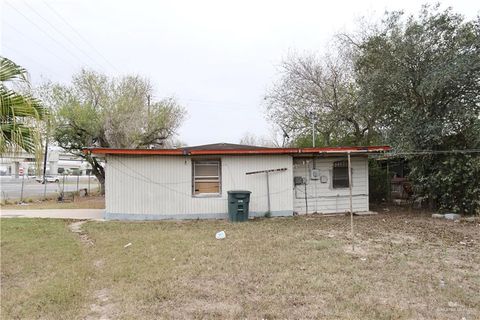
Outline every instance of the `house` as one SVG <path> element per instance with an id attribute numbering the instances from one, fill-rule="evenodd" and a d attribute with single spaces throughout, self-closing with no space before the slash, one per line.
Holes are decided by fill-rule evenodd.
<path id="1" fill-rule="evenodd" d="M 349 211 L 349 194 L 348 155 L 351 155 L 352 191 L 353 212 L 369 211 L 368 190 L 368 154 L 390 151 L 388 146 L 319 148 L 270 148 L 221 143 L 176 149 L 128 149 L 88 148 L 85 152 L 98 157 L 105 157 L 106 165 L 106 219 L 135 220 L 227 218 L 228 190 L 251 190 L 250 216 L 262 216 L 269 211 L 272 216 L 290 216 L 296 213 L 333 213 Z"/>

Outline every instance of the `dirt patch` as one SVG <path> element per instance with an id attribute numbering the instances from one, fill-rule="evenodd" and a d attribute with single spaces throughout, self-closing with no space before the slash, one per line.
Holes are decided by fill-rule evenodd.
<path id="1" fill-rule="evenodd" d="M 94 292 L 94 296 L 96 302 L 90 305 L 90 313 L 86 316 L 85 320 L 96 320 L 98 319 L 103 320 L 107 320 L 115 318 L 116 305 L 110 301 L 110 291 L 106 289 L 102 289 Z"/>
<path id="2" fill-rule="evenodd" d="M 359 244 L 355 244 L 355 245 L 353 248 L 351 244 L 350 244 L 343 246 L 344 251 L 348 254 L 352 255 L 356 257 L 365 257 L 369 255 L 370 254 L 370 250 L 366 249 L 367 246 Z"/>
<path id="3" fill-rule="evenodd" d="M 80 221 L 72 223 L 69 226 L 69 228 L 72 232 L 77 233 L 82 233 L 82 231 L 81 226 L 87 221 Z"/>
<path id="4" fill-rule="evenodd" d="M 77 233 L 79 236 L 80 241 L 85 245 L 89 246 L 93 246 L 95 244 L 94 243 L 82 229 L 82 225 L 87 222 L 85 221 L 80 221 L 72 223 L 69 226 L 70 231 L 74 233 Z"/>
<path id="5" fill-rule="evenodd" d="M 102 259 L 97 259 L 99 260 L 95 260 L 93 264 L 94 264 L 94 267 L 99 269 L 103 268 L 104 264 L 104 260 Z"/>
<path id="6" fill-rule="evenodd" d="M 95 302 L 90 305 L 90 311 L 85 319 L 89 320 L 98 319 L 105 320 L 112 319 L 115 313 L 116 305 L 110 301 L 110 290 L 104 288 L 99 290 L 93 291 L 92 298 Z M 77 221 L 69 224 L 70 231 L 79 235 L 80 242 L 86 246 L 93 246 L 94 244 L 93 240 L 89 238 L 88 234 L 81 228 L 87 221 Z M 93 262 L 94 267 L 98 270 L 103 269 L 104 265 L 104 259 L 98 259 Z"/>

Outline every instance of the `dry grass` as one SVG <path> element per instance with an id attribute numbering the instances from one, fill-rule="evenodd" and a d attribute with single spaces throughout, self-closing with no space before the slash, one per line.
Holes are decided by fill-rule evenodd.
<path id="1" fill-rule="evenodd" d="M 88 264 L 83 253 L 84 249 L 72 233 L 68 230 L 66 221 L 49 219 L 1 219 L 1 319 L 73 319 L 84 312 L 87 291 L 85 284 L 89 271 Z"/>
<path id="2" fill-rule="evenodd" d="M 90 196 L 88 197 L 79 197 L 75 198 L 75 201 L 58 202 L 56 199 L 40 200 L 31 201 L 24 204 L 13 204 L 1 205 L 1 209 L 8 210 L 13 210 L 18 209 L 22 210 L 37 209 L 105 209 L 105 198 L 102 196 Z"/>
<path id="3" fill-rule="evenodd" d="M 195 318 L 269 318 L 412 319 L 480 319 L 480 224 L 476 223 L 442 221 L 419 215 L 391 213 L 387 215 L 355 217 L 357 249 L 352 253 L 349 243 L 349 217 L 304 217 L 265 219 L 236 224 L 220 221 L 164 222 L 127 223 L 123 222 L 89 222 L 81 226 L 89 238 L 89 245 L 84 245 L 83 257 L 89 264 L 80 274 L 89 274 L 81 288 L 89 296 L 83 308 L 74 309 L 78 318 L 99 318 L 103 316 L 122 319 Z M 4 287 L 2 291 L 2 314 L 14 317 L 16 313 L 6 313 L 11 289 Z M 23 245 L 5 247 L 2 242 L 2 254 L 7 250 L 12 257 Z M 45 305 L 38 298 L 29 300 L 40 310 L 55 306 Z M 215 232 L 225 230 L 228 237 L 224 240 L 215 240 Z M 28 279 L 36 278 L 28 270 L 24 271 Z M 6 223 L 16 219 L 2 220 L 2 233 Z M 2 256 L 2 265 L 11 263 Z M 66 225 L 58 225 L 63 233 Z M 71 241 L 70 235 L 64 234 L 66 240 Z M 48 222 L 34 221 L 36 225 Z"/>

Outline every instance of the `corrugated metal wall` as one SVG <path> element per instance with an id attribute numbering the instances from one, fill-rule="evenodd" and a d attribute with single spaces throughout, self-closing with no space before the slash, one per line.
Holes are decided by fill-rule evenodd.
<path id="1" fill-rule="evenodd" d="M 296 176 L 306 177 L 307 197 L 307 204 L 305 201 L 305 185 L 298 185 L 294 187 L 294 211 L 301 213 L 305 213 L 308 204 L 308 213 L 318 212 L 319 213 L 333 213 L 349 211 L 349 188 L 334 189 L 332 185 L 332 178 L 333 162 L 346 159 L 346 157 L 340 158 L 315 158 L 315 168 L 320 170 L 320 176 L 327 176 L 327 180 L 324 184 L 319 180 L 312 180 L 310 177 L 310 171 L 314 165 L 312 157 L 308 158 L 294 158 L 293 165 L 293 175 Z M 353 210 L 357 212 L 365 211 L 369 211 L 368 190 L 368 158 L 364 157 L 352 157 L 352 180 Z"/>
<path id="2" fill-rule="evenodd" d="M 292 159 L 290 155 L 254 156 L 221 156 L 222 174 L 222 197 L 192 197 L 192 163 L 190 157 L 174 156 L 123 156 L 109 155 L 107 159 L 106 182 L 106 208 L 107 216 L 136 215 L 140 218 L 150 219 L 154 215 L 162 215 L 173 218 L 187 218 L 191 215 L 203 215 L 208 218 L 214 215 L 227 215 L 227 191 L 237 189 L 252 191 L 250 207 L 250 211 L 258 214 L 262 214 L 267 211 L 267 202 L 266 179 L 266 174 L 246 175 L 245 172 L 272 169 L 287 168 L 287 171 L 271 173 L 270 178 L 271 210 L 273 214 L 291 214 L 293 210 L 293 182 Z M 214 159 L 214 156 L 206 159 Z"/>

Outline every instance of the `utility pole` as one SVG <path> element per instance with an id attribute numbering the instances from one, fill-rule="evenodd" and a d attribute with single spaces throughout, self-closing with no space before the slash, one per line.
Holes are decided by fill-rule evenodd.
<path id="1" fill-rule="evenodd" d="M 312 110 L 311 112 L 309 112 L 311 124 L 312 124 L 312 146 L 315 147 L 315 121 L 316 119 L 315 114 Z"/>
<path id="2" fill-rule="evenodd" d="M 47 121 L 47 130 L 45 148 L 44 154 L 43 169 L 43 176 L 44 192 L 43 197 L 45 201 L 46 199 L 46 191 L 47 187 L 46 178 L 46 171 L 47 159 L 48 149 L 49 137 L 50 121 Z"/>

